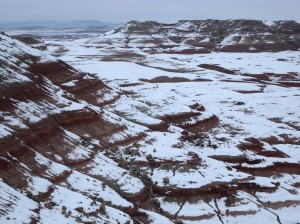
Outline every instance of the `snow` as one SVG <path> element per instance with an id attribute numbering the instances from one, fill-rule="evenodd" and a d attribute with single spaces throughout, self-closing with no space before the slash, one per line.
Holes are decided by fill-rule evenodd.
<path id="1" fill-rule="evenodd" d="M 157 213 L 149 211 L 142 209 L 139 211 L 144 212 L 147 214 L 151 221 L 149 222 L 155 224 L 160 223 L 169 224 L 173 224 L 173 222 L 167 218 Z"/>
<path id="2" fill-rule="evenodd" d="M 18 191 L 8 185 L 4 183 L 2 179 L 0 179 L 0 193 L 1 191 L 0 200 L 1 205 L 0 214 L 0 223 L 5 223 L 9 224 L 14 223 L 14 224 L 21 223 L 30 223 L 32 217 L 33 218 L 37 218 L 38 216 L 33 210 L 38 208 L 38 204 L 32 200 L 31 200 L 22 194 Z"/>
<path id="3" fill-rule="evenodd" d="M 33 48 L 28 45 L 14 39 L 9 36 L 1 34 L 0 33 L 1 42 L 0 46 L 1 52 L 5 52 L 5 54 L 8 54 L 12 56 L 15 55 L 22 55 L 29 54 L 38 57 L 40 57 L 40 62 L 42 62 L 56 60 L 55 58 L 48 55 L 48 54 L 41 51 Z M 13 60 L 8 60 L 11 61 Z"/>
<path id="4" fill-rule="evenodd" d="M 194 204 L 188 203 L 190 202 L 185 202 L 183 206 L 179 212 L 178 214 L 179 218 L 181 216 L 193 216 L 198 215 L 196 216 L 201 216 L 209 214 L 214 214 L 213 208 L 212 208 L 207 204 L 203 202 L 199 203 L 199 202 Z"/>
<path id="5" fill-rule="evenodd" d="M 299 145 L 283 144 L 279 145 L 273 145 L 274 147 L 284 153 L 290 157 L 295 159 L 299 161 L 297 162 L 300 162 L 300 147 Z"/>
<path id="6" fill-rule="evenodd" d="M 123 192 L 132 194 L 139 193 L 144 187 L 143 183 L 139 179 L 128 174 L 128 171 L 121 168 L 117 166 L 117 164 L 112 160 L 104 156 L 104 155 L 100 153 L 95 156 L 95 157 L 92 162 L 91 161 L 87 167 L 91 169 L 87 172 L 91 175 L 100 177 L 105 178 L 108 180 L 114 181 L 121 189 Z"/>
<path id="7" fill-rule="evenodd" d="M 300 182 L 299 175 L 280 173 L 268 176 L 252 175 L 234 168 L 236 162 L 223 162 L 214 158 L 218 156 L 239 157 L 246 158 L 250 161 L 262 161 L 255 164 L 241 162 L 240 167 L 255 169 L 270 167 L 277 163 L 289 163 L 296 164 L 300 162 L 299 146 L 295 144 L 267 144 L 264 139 L 274 137 L 283 142 L 285 135 L 292 139 L 300 139 L 300 133 L 296 127 L 299 123 L 299 88 L 289 88 L 278 84 L 279 78 L 274 77 L 265 82 L 251 79 L 243 74 L 262 74 L 266 73 L 287 74 L 293 72 L 299 79 L 299 52 L 259 53 L 213 53 L 205 55 L 184 55 L 160 54 L 148 55 L 137 48 L 150 36 L 144 35 L 142 40 L 133 41 L 129 44 L 132 52 L 142 55 L 141 59 L 127 59 L 123 61 L 106 62 L 100 60 L 106 56 L 114 57 L 114 53 L 126 52 L 123 38 L 127 28 L 120 33 L 111 32 L 91 40 L 80 40 L 66 43 L 58 41 L 59 44 L 64 44 L 67 50 L 60 58 L 66 60 L 80 71 L 93 73 L 111 87 L 111 93 L 97 96 L 98 103 L 115 99 L 111 104 L 100 107 L 81 100 L 74 101 L 75 96 L 63 90 L 48 79 L 44 77 L 44 88 L 51 101 L 13 101 L 15 107 L 13 115 L 6 116 L 0 124 L 0 139 L 10 135 L 18 128 L 28 128 L 27 124 L 38 122 L 50 115 L 62 113 L 66 111 L 91 110 L 98 112 L 105 121 L 128 127 L 105 138 L 107 145 L 144 133 L 146 137 L 117 147 L 118 153 L 108 156 L 105 148 L 94 152 L 92 146 L 81 146 L 82 137 L 73 130 L 61 127 L 64 144 L 69 150 L 65 152 L 67 159 L 77 161 L 88 161 L 81 167 L 74 169 L 63 165 L 64 159 L 58 155 L 49 155 L 55 162 L 34 151 L 36 165 L 46 170 L 39 176 L 30 175 L 33 169 L 9 154 L 9 158 L 18 163 L 28 178 L 28 185 L 26 189 L 35 195 L 54 189 L 48 199 L 60 205 L 48 210 L 44 202 L 40 203 L 40 223 L 74 223 L 76 216 L 82 215 L 74 209 L 82 206 L 86 212 L 92 212 L 99 208 L 100 202 L 92 202 L 94 197 L 114 206 L 127 208 L 134 205 L 122 197 L 120 192 L 126 195 L 137 195 L 146 188 L 140 178 L 133 176 L 132 171 L 120 167 L 117 162 L 117 156 L 123 156 L 128 163 L 147 164 L 147 155 L 151 154 L 154 160 L 163 165 L 151 168 L 147 165 L 141 166 L 141 170 L 146 173 L 156 186 L 178 189 L 205 188 L 222 184 L 233 186 L 239 183 L 255 184 L 267 189 L 275 189 L 274 192 L 258 192 L 251 194 L 239 190 L 233 196 L 236 200 L 232 206 L 226 206 L 226 197 L 208 201 L 200 198 L 194 203 L 188 200 L 183 202 L 171 201 L 172 197 L 158 197 L 162 210 L 181 219 L 186 223 L 221 223 L 216 213 L 219 209 L 223 223 L 278 223 L 276 214 L 280 216 L 281 223 L 296 223 L 299 219 L 299 189 L 294 186 Z M 39 205 L 0 180 L 1 206 L 5 206 L 5 214 L 0 216 L 0 222 L 6 222 L 7 217 L 15 218 L 11 223 L 30 222 L 31 217 L 38 217 L 33 211 Z M 1 43 L 0 46 L 6 53 L 0 58 L 13 68 L 5 68 L 4 76 L 7 82 L 32 82 L 28 77 L 23 75 L 27 65 L 23 64 L 17 69 L 17 59 L 8 60 L 9 56 L 19 53 L 28 52 L 39 57 L 41 61 L 53 60 L 53 57 L 44 57 L 43 53 L 20 44 L 16 42 L 19 50 L 13 51 Z M 128 215 L 107 205 L 107 216 L 83 217 L 83 221 L 87 222 L 110 223 L 125 222 L 131 219 Z M 251 137 L 262 141 L 263 152 L 274 152 L 278 150 L 288 156 L 284 158 L 262 156 L 251 150 L 239 150 L 238 145 Z M 168 122 L 168 129 L 162 132 L 149 130 L 147 125 L 158 125 L 166 115 L 184 115 L 188 113 L 198 113 L 183 122 Z M 187 78 L 190 82 L 148 83 L 140 79 L 153 79 L 161 76 Z M 200 128 L 196 124 L 215 116 L 220 120 L 217 125 L 209 130 L 195 131 L 191 128 Z M 139 209 L 147 214 L 152 223 L 172 223 L 168 218 L 153 211 Z M 236 71 L 235 75 L 200 68 L 199 64 L 212 64 Z M 199 145 L 181 139 L 185 124 L 189 132 L 198 134 Z M 126 147 L 137 149 L 141 155 L 131 156 L 122 154 Z M 238 33 L 227 37 L 222 44 L 237 44 Z M 295 201 L 293 205 L 274 208 L 265 206 L 274 203 L 285 203 Z M 68 218 L 61 214 L 61 205 L 72 211 L 72 215 Z M 191 159 L 196 154 L 199 158 L 199 163 L 193 166 L 186 166 Z M 192 23 L 184 23 L 178 28 L 185 30 L 194 28 Z M 205 107 L 205 111 L 199 111 L 190 107 L 196 103 Z M 241 37 L 241 43 L 247 43 L 252 36 L 248 34 Z M 62 176 L 66 178 L 54 185 L 50 180 Z M 76 79 L 62 84 L 69 87 L 76 86 Z M 278 40 L 269 39 L 270 33 L 264 33 L 265 41 L 271 43 Z M 92 139 L 91 144 L 101 145 L 100 139 Z M 212 81 L 196 82 L 197 78 L 208 79 Z M 84 79 L 95 79 L 85 73 Z M 168 167 L 162 164 L 167 161 L 173 165 Z M 177 50 L 186 49 L 190 46 L 180 46 Z M 164 177 L 169 177 L 169 184 L 163 181 Z M 110 37 L 118 39 L 109 44 Z M 151 43 L 144 46 L 150 48 L 155 46 Z M 132 34 L 132 39 L 140 35 Z M 228 215 L 229 211 L 238 215 Z M 282 57 L 287 61 L 278 61 Z M 6 201 L 14 202 L 10 206 Z M 217 147 L 210 147 L 211 142 Z M 201 221 L 196 219 L 207 217 Z M 49 51 L 55 51 L 54 47 Z"/>
<path id="8" fill-rule="evenodd" d="M 26 102 L 18 102 L 15 104 L 18 109 L 17 108 L 16 113 L 20 115 L 22 114 L 23 118 L 24 119 L 29 122 L 31 123 L 35 123 L 47 117 L 47 113 L 45 113 L 44 106 L 41 105 L 41 106 L 36 103 L 32 101 L 28 101 Z"/>
<path id="9" fill-rule="evenodd" d="M 181 46 L 173 47 L 172 50 L 171 48 L 172 52 L 177 53 L 179 53 L 186 50 L 193 50 L 197 51 L 206 50 L 205 48 L 201 47 L 196 47 L 189 45 L 179 45 Z"/>
<path id="10" fill-rule="evenodd" d="M 185 31 L 191 30 L 195 29 L 195 25 L 191 22 L 185 22 L 176 27 L 176 29 L 182 30 Z"/>
<path id="11" fill-rule="evenodd" d="M 40 214 L 41 219 L 41 223 L 75 223 L 75 218 L 81 216 L 83 221 L 91 221 L 95 220 L 97 222 L 103 222 L 108 221 L 111 223 L 115 223 L 119 222 L 124 223 L 128 220 L 131 218 L 126 214 L 113 208 L 106 206 L 107 215 L 91 216 L 89 218 L 83 217 L 79 212 L 75 210 L 76 208 L 83 207 L 85 212 L 93 212 L 100 207 L 100 203 L 96 201 L 93 206 L 92 204 L 93 200 L 83 195 L 69 190 L 62 187 L 57 186 L 55 190 L 51 195 L 52 201 L 59 205 L 50 210 L 51 209 L 41 209 Z M 66 206 L 68 212 L 70 209 L 72 213 L 69 218 L 65 217 L 61 212 L 62 206 Z"/>
<path id="12" fill-rule="evenodd" d="M 84 61 L 74 64 L 79 69 L 88 72 L 97 74 L 99 78 L 103 79 L 108 80 L 120 79 L 120 81 L 126 77 L 126 81 L 133 82 L 137 82 L 141 78 L 147 79 L 151 79 L 159 76 L 180 77 L 180 74 L 176 74 L 151 68 L 128 62 L 104 62 L 94 61 Z"/>
<path id="13" fill-rule="evenodd" d="M 205 43 L 210 42 L 210 39 L 209 38 L 205 38 L 198 43 Z"/>
<path id="14" fill-rule="evenodd" d="M 232 34 L 224 38 L 220 44 L 219 44 L 221 49 L 226 46 L 229 45 L 236 45 L 238 44 L 238 40 L 240 36 L 240 34 Z"/>
<path id="15" fill-rule="evenodd" d="M 11 133 L 13 132 L 13 130 L 9 128 L 5 125 L 4 124 L 0 124 L 0 138 L 3 138 L 8 136 L 12 134 Z"/>
<path id="16" fill-rule="evenodd" d="M 35 159 L 38 164 L 42 165 L 47 167 L 47 171 L 45 172 L 46 176 L 51 178 L 61 174 L 65 171 L 69 171 L 71 170 L 67 167 L 58 163 L 56 163 L 48 159 L 42 155 L 36 152 L 36 154 Z"/>
<path id="17" fill-rule="evenodd" d="M 109 82 L 111 86 L 120 89 L 119 84 L 140 82 L 140 78 L 149 79 L 161 76 L 174 77 L 184 77 L 192 80 L 198 77 L 209 78 L 214 82 L 163 83 L 159 84 L 151 84 L 145 83 L 141 85 L 125 88 L 138 94 L 138 100 L 121 97 L 113 106 L 118 113 L 123 113 L 123 117 L 138 124 L 159 124 L 159 118 L 165 114 L 177 114 L 192 111 L 188 106 L 198 102 L 206 108 L 206 112 L 201 115 L 199 119 L 204 119 L 214 114 L 221 119 L 221 123 L 228 124 L 237 129 L 243 130 L 241 136 L 231 140 L 228 146 L 221 145 L 216 151 L 206 148 L 199 150 L 205 162 L 209 168 L 206 173 L 205 169 L 200 170 L 205 177 L 204 179 L 196 170 L 192 170 L 187 174 L 178 172 L 174 174 L 170 171 L 162 170 L 155 170 L 150 178 L 160 186 L 164 186 L 163 178 L 167 176 L 170 180 L 170 185 L 178 187 L 200 187 L 220 180 L 228 182 L 235 178 L 242 180 L 248 177 L 248 175 L 233 171 L 229 174 L 232 176 L 228 179 L 228 171 L 219 163 L 206 157 L 212 155 L 226 155 L 230 151 L 230 155 L 242 155 L 234 146 L 247 136 L 259 138 L 265 138 L 273 135 L 280 139 L 283 133 L 296 137 L 300 137 L 298 133 L 286 126 L 272 122 L 268 118 L 277 117 L 287 110 L 294 114 L 299 105 L 292 103 L 297 101 L 293 91 L 277 86 L 268 86 L 264 87 L 260 84 L 250 82 L 236 83 L 219 81 L 220 78 L 240 81 L 239 76 L 234 76 L 212 71 L 200 71 L 176 73 L 164 71 L 157 68 L 180 68 L 186 66 L 194 70 L 200 63 L 216 64 L 229 69 L 239 70 L 239 73 L 249 73 L 260 74 L 268 72 L 279 72 L 286 73 L 290 71 L 297 71 L 298 67 L 294 62 L 294 57 L 298 57 L 297 52 L 281 52 L 279 53 L 240 54 L 234 53 L 213 53 L 206 55 L 175 55 L 179 60 L 171 59 L 175 56 L 163 54 L 150 55 L 146 64 L 156 68 L 152 68 L 127 62 L 76 61 L 72 65 L 86 72 L 96 73 L 98 77 Z M 186 157 L 182 155 L 181 150 L 173 147 L 180 140 L 176 130 L 171 134 L 149 133 L 149 138 L 152 146 L 142 145 L 139 150 L 143 153 L 147 154 L 151 153 L 156 159 L 173 159 L 185 161 Z M 278 160 L 270 160 L 265 162 L 250 167 L 261 167 L 271 165 Z M 258 178 L 253 182 L 258 183 L 262 182 L 267 186 L 273 186 L 270 180 L 263 180 Z M 285 64 L 278 63 L 277 58 L 288 58 Z M 245 102 L 245 105 L 236 107 L 232 105 L 238 101 Z M 220 137 L 233 138 L 219 132 L 214 134 Z M 282 104 L 277 101 L 281 97 L 285 98 L 287 104 Z M 259 93 L 247 94 L 238 93 L 242 91 L 250 91 Z M 120 139 L 124 136 L 112 136 L 113 139 Z M 238 60 L 239 56 L 244 60 Z M 287 109 L 285 105 L 290 105 Z"/>
<path id="18" fill-rule="evenodd" d="M 108 186 L 104 183 L 94 178 L 92 178 L 75 171 L 68 177 L 67 181 L 70 185 L 72 189 L 76 190 L 76 192 L 80 192 L 84 193 L 88 192 L 88 195 L 101 197 L 104 201 L 109 202 L 117 206 L 126 207 L 133 207 L 133 205 L 124 199 L 114 190 Z"/>
<path id="19" fill-rule="evenodd" d="M 45 173 L 49 175 L 48 177 L 53 177 L 61 175 L 63 172 L 68 171 L 70 174 L 66 180 L 67 185 L 65 184 L 62 185 L 76 192 L 80 192 L 86 194 L 91 197 L 101 197 L 104 201 L 109 202 L 117 206 L 126 207 L 132 207 L 132 204 L 124 199 L 116 192 L 111 188 L 104 183 L 96 179 L 76 171 L 72 171 L 67 167 L 63 165 L 53 162 L 40 154 L 36 154 L 35 158 L 38 163 L 47 167 L 47 171 Z M 31 183 L 29 187 L 30 191 L 34 194 L 38 194 L 35 189 L 43 189 L 46 191 L 51 184 L 44 179 L 33 177 Z"/>
<path id="20" fill-rule="evenodd" d="M 77 141 L 80 141 L 82 139 L 80 137 L 72 132 L 65 130 L 64 131 L 65 133 L 68 137 Z"/>
<path id="21" fill-rule="evenodd" d="M 49 181 L 45 179 L 36 176 L 32 176 L 28 182 L 28 184 L 27 189 L 34 195 L 39 195 L 39 193 L 46 193 L 48 190 L 52 185 L 53 184 Z"/>
<path id="22" fill-rule="evenodd" d="M 76 86 L 76 80 L 71 80 L 73 81 L 70 81 L 61 85 L 66 86 L 71 87 Z"/>
<path id="23" fill-rule="evenodd" d="M 190 168 L 186 173 L 184 165 L 175 170 L 175 172 L 172 170 L 168 170 L 158 169 L 154 171 L 151 177 L 152 181 L 157 183 L 157 185 L 162 187 L 167 185 L 163 181 L 163 178 L 168 177 L 170 181 L 168 185 L 173 186 L 180 188 L 200 188 L 206 186 L 210 184 L 218 183 L 219 181 L 226 182 L 230 182 L 234 180 L 240 180 L 245 179 L 249 177 L 249 175 L 233 171 L 228 171 L 225 167 L 221 162 L 217 162 L 212 160 L 210 161 L 208 157 L 205 162 L 208 168 L 201 167 L 200 171 Z"/>
<path id="24" fill-rule="evenodd" d="M 249 50 L 252 51 L 257 51 L 257 49 L 253 47 L 250 47 Z"/>
<path id="25" fill-rule="evenodd" d="M 274 21 L 270 20 L 263 20 L 263 23 L 268 26 L 271 26 L 275 25 Z"/>

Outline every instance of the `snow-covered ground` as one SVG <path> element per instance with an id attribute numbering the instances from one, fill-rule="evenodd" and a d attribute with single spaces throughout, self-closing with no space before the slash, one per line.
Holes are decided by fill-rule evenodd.
<path id="1" fill-rule="evenodd" d="M 78 145 L 82 138 L 69 130 L 63 130 L 65 142 L 72 148 L 67 157 L 74 160 L 87 159 L 93 154 L 88 163 L 77 170 L 56 162 L 52 162 L 36 152 L 35 160 L 39 164 L 48 167 L 47 176 L 40 178 L 31 178 L 27 187 L 35 195 L 50 187 L 54 189 L 51 198 L 52 202 L 65 206 L 74 213 L 69 218 L 65 218 L 57 207 L 51 210 L 43 208 L 39 213 L 41 223 L 73 223 L 80 214 L 73 210 L 81 205 L 86 213 L 95 211 L 101 204 L 90 199 L 99 193 L 103 201 L 109 202 L 106 208 L 107 214 L 81 220 L 88 221 L 116 223 L 124 223 L 133 218 L 114 207 L 138 207 L 138 211 L 145 214 L 152 223 L 171 223 L 180 220 L 184 223 L 247 223 L 260 222 L 293 224 L 299 222 L 300 196 L 299 150 L 300 128 L 300 88 L 284 85 L 281 81 L 300 83 L 300 51 L 287 51 L 276 53 L 217 53 L 189 55 L 157 54 L 147 54 L 131 42 L 130 49 L 124 50 L 122 44 L 103 44 L 99 47 L 96 42 L 84 39 L 70 42 L 47 40 L 49 53 L 57 56 L 79 70 L 93 74 L 120 95 L 117 99 L 104 106 L 92 105 L 82 100 L 77 102 L 67 100 L 64 92 L 48 81 L 49 93 L 61 103 L 67 105 L 62 110 L 50 109 L 46 105 L 27 102 L 16 102 L 16 112 L 34 123 L 46 117 L 45 108 L 53 115 L 62 111 L 82 110 L 87 107 L 102 114 L 103 118 L 128 128 L 111 136 L 109 140 L 113 143 L 144 133 L 143 137 L 127 144 L 118 144 L 116 151 L 93 152 L 94 148 Z M 0 188 L 4 194 L 0 197 L 9 212 L 0 221 L 11 223 L 25 223 L 38 215 L 32 211 L 41 206 L 10 187 L 1 179 Z M 54 185 L 46 179 L 67 171 L 68 176 L 63 183 Z M 135 196 L 147 189 L 149 200 L 141 201 L 122 197 L 120 191 L 125 195 Z M 215 65 L 234 72 L 234 74 L 203 68 L 201 64 Z M 5 137 L 12 132 L 7 126 L 0 124 L 0 137 Z M 62 85 L 73 88 L 77 81 L 69 81 Z M 61 45 L 66 50 L 58 56 L 56 52 Z M 18 82 L 27 82 L 26 77 L 16 76 Z M 4 203 L 10 195 L 13 205 Z M 191 24 L 185 24 L 181 29 L 191 29 Z M 94 145 L 102 145 L 98 139 L 93 139 Z M 14 123 L 20 127 L 22 122 L 15 118 Z M 21 216 L 17 216 L 21 211 L 23 206 L 26 212 Z M 267 80 L 261 79 L 261 75 L 268 76 Z M 120 157 L 125 165 L 120 166 Z M 113 184 L 106 187 L 105 181 Z"/>
<path id="2" fill-rule="evenodd" d="M 110 50 L 108 45 L 98 49 L 90 43 L 85 46 L 84 42 L 68 43 L 68 52 L 60 57 L 76 68 L 86 72 L 94 73 L 117 91 L 130 92 L 108 107 L 107 110 L 121 114 L 123 118 L 140 125 L 157 125 L 165 115 L 178 115 L 198 111 L 189 107 L 194 104 L 202 105 L 206 110 L 184 123 L 192 124 L 215 115 L 219 120 L 218 125 L 201 133 L 206 137 L 200 147 L 186 142 L 180 142 L 182 127 L 171 122 L 167 132 L 150 131 L 147 138 L 139 143 L 139 150 L 142 155 L 134 160 L 148 161 L 142 156 L 151 154 L 156 161 L 177 161 L 180 165 L 170 164 L 167 169 L 164 165 L 152 169 L 141 167 L 149 176 L 155 185 L 162 188 L 168 187 L 176 189 L 197 189 L 209 186 L 216 186 L 220 183 L 226 183 L 234 188 L 235 184 L 251 183 L 264 188 L 274 188 L 276 182 L 280 183 L 274 193 L 255 194 L 243 191 L 237 192 L 234 196 L 237 202 L 230 207 L 224 203 L 224 198 L 216 198 L 209 202 L 200 198 L 195 202 L 181 202 L 167 195 L 159 199 L 163 211 L 180 219 L 185 223 L 241 223 L 250 223 L 254 220 L 272 223 L 296 223 L 300 218 L 295 210 L 299 209 L 299 188 L 294 186 L 300 181 L 300 176 L 295 172 L 285 175 L 253 174 L 232 167 L 238 164 L 243 168 L 256 169 L 270 167 L 280 164 L 299 164 L 298 146 L 300 137 L 299 126 L 300 91 L 298 87 L 290 87 L 282 85 L 278 82 L 293 73 L 294 79 L 290 82 L 299 83 L 300 51 L 288 51 L 276 53 L 219 53 L 188 55 L 156 54 L 147 54 L 135 47 L 129 51 L 144 56 L 139 59 L 129 57 L 124 60 L 114 60 L 114 55 L 123 50 L 114 44 Z M 287 156 L 280 158 L 276 156 L 266 156 L 250 149 L 241 150 L 238 145 L 250 138 L 258 139 L 262 144 L 263 151 L 270 153 L 279 152 Z M 200 68 L 199 64 L 211 64 L 231 70 L 236 74 L 226 74 L 218 71 Z M 225 162 L 212 159 L 220 156 L 247 158 L 248 162 Z M 201 163 L 187 169 L 186 165 L 191 158 L 189 153 L 194 153 L 201 158 Z M 188 81 L 180 82 L 168 82 L 167 78 L 184 78 Z M 254 76 L 268 74 L 270 80 L 264 81 Z M 271 137 L 282 143 L 278 145 L 266 140 Z M 287 136 L 294 141 L 289 144 L 282 144 Z M 155 82 L 155 78 L 163 77 L 161 82 Z M 111 61 L 107 61 L 106 56 L 111 54 Z M 285 205 L 290 201 L 294 201 L 293 205 Z M 280 194 L 280 198 L 275 195 Z"/>

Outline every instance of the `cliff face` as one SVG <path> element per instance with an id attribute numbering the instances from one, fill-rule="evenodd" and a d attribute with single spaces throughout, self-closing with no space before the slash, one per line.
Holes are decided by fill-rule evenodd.
<path id="1" fill-rule="evenodd" d="M 110 39 L 120 43 L 129 48 L 134 47 L 140 48 L 147 52 L 153 53 L 157 52 L 174 53 L 207 53 L 212 51 L 231 52 L 251 52 L 272 51 L 297 50 L 300 46 L 300 24 L 294 21 L 276 21 L 272 22 L 268 21 L 248 20 L 187 20 L 172 24 L 163 24 L 151 21 L 145 22 L 139 22 L 133 21 L 126 24 L 125 25 L 103 35 L 93 41 L 94 42 L 102 43 Z"/>

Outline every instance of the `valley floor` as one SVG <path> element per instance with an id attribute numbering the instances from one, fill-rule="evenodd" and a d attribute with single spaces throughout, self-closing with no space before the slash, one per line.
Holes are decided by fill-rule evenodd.
<path id="1" fill-rule="evenodd" d="M 259 53 L 218 53 L 191 55 L 160 54 L 146 55 L 136 49 L 126 51 L 119 49 L 89 47 L 67 44 L 67 53 L 60 57 L 84 72 L 94 73 L 116 91 L 124 93 L 118 100 L 107 106 L 107 110 L 117 114 L 128 121 L 143 127 L 148 127 L 146 138 L 131 145 L 119 149 L 124 155 L 127 149 L 137 149 L 141 155 L 124 157 L 148 175 L 154 185 L 155 192 L 153 197 L 159 201 L 162 214 L 182 220 L 186 223 L 228 223 L 250 223 L 254 221 L 274 223 L 297 223 L 300 218 L 297 213 L 300 207 L 299 184 L 300 180 L 299 171 L 300 156 L 299 151 L 300 103 L 299 80 L 300 56 L 299 52 Z M 155 163 L 152 167 L 146 162 L 149 154 Z"/>

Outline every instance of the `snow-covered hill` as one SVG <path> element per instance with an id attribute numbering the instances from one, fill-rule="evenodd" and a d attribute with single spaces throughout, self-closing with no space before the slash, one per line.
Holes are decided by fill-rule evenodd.
<path id="1" fill-rule="evenodd" d="M 132 138 L 137 137 L 120 120 L 116 115 L 102 109 L 105 104 L 110 103 L 119 97 L 119 93 L 113 91 L 94 75 L 80 72 L 65 63 L 28 46 L 2 33 L 0 37 L 1 61 L 1 112 L 0 136 L 1 140 L 0 163 L 0 187 L 1 191 L 0 202 L 0 223 L 72 223 L 76 222 L 117 223 L 130 223 L 130 216 L 139 213 L 130 201 L 125 199 L 142 195 L 145 188 L 141 180 L 131 175 L 129 171 L 119 166 L 117 162 L 106 156 L 107 150 L 120 142 L 130 142 Z"/>
<path id="2" fill-rule="evenodd" d="M 92 40 L 92 43 L 103 43 L 110 41 L 127 48 L 139 48 L 145 52 L 156 53 L 188 53 L 192 54 L 199 53 L 207 53 L 211 51 L 232 52 L 252 52 L 271 51 L 296 50 L 300 48 L 300 24 L 294 21 L 269 21 L 247 20 L 187 20 L 172 24 L 163 24 L 152 21 L 142 22 L 134 21 L 127 23 L 122 26 L 99 37 Z"/>
<path id="3" fill-rule="evenodd" d="M 150 36 L 128 25 L 98 38 L 70 41 L 46 40 L 47 50 L 42 52 L 26 45 L 2 33 L 0 37 L 0 88 L 1 94 L 0 115 L 0 223 L 254 223 L 282 223 L 293 224 L 299 221 L 300 196 L 299 111 L 300 104 L 299 77 L 300 58 L 299 51 L 291 51 L 256 53 L 229 53 L 225 52 L 205 54 L 175 54 L 174 49 L 166 53 L 158 53 L 162 48 L 149 44 L 150 51 L 144 51 L 143 43 Z M 185 21 L 172 25 L 152 23 L 165 28 L 161 30 L 150 30 L 156 39 L 163 41 L 165 29 L 171 34 L 175 28 L 189 30 L 197 22 Z M 179 49 L 183 45 L 170 38 L 165 42 L 172 41 Z M 181 36 L 187 39 L 189 31 Z M 216 47 L 204 47 L 210 51 Z"/>

